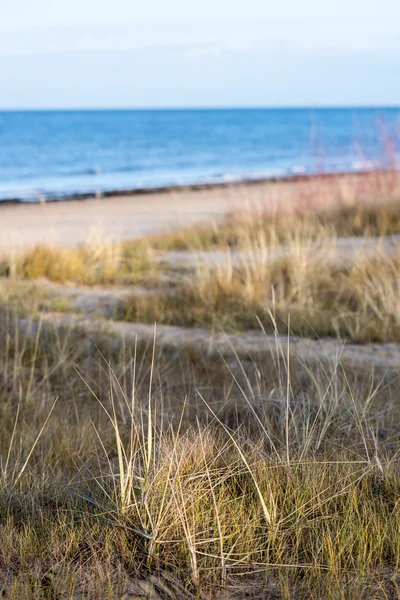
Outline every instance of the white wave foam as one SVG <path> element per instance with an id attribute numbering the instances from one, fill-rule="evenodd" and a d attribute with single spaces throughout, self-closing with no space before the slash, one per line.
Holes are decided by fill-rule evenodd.
<path id="1" fill-rule="evenodd" d="M 303 174 L 307 171 L 305 166 L 303 165 L 295 165 L 297 164 L 290 166 L 289 172 L 292 174 Z"/>
<path id="2" fill-rule="evenodd" d="M 351 163 L 352 169 L 357 170 L 364 170 L 376 168 L 378 165 L 377 161 L 369 160 L 356 160 L 358 161 L 354 161 Z"/>

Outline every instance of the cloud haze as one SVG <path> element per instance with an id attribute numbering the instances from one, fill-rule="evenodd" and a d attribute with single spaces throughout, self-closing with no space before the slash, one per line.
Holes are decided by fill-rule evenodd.
<path id="1" fill-rule="evenodd" d="M 180 2 L 172 2 L 171 12 L 164 14 L 161 4 L 156 19 L 150 20 L 145 8 L 135 14 L 130 3 L 116 0 L 112 14 L 109 4 L 85 2 L 85 10 L 77 11 L 78 3 L 74 0 L 57 12 L 48 0 L 39 0 L 28 7 L 26 0 L 5 1 L 9 9 L 0 8 L 0 77 L 1 85 L 0 106 L 10 108 L 73 107 L 274 106 L 400 104 L 400 37 L 398 33 L 399 6 L 390 0 L 379 3 L 371 2 L 360 12 L 362 4 L 355 0 L 347 8 L 344 2 L 335 5 L 335 9 L 326 5 L 322 15 L 317 3 L 310 0 L 302 4 L 303 12 L 299 14 L 299 4 L 288 0 L 268 16 L 264 3 L 253 2 L 253 15 L 248 11 L 238 20 L 239 12 L 233 8 L 225 15 L 216 9 L 214 19 L 210 19 L 206 9 L 212 5 L 208 0 L 202 5 L 204 13 L 197 19 L 179 10 Z M 117 22 L 122 13 L 132 20 Z M 292 8 L 287 16 L 282 12 L 284 5 Z M 94 8 L 90 19 L 89 4 Z M 176 18 L 173 7 L 181 18 Z"/>

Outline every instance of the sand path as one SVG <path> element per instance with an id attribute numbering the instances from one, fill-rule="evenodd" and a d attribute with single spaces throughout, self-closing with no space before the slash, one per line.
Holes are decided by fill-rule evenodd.
<path id="1" fill-rule="evenodd" d="M 228 334 L 195 327 L 190 329 L 176 326 L 158 325 L 156 329 L 157 345 L 181 349 L 194 348 L 207 351 L 210 357 L 219 352 L 227 358 L 233 358 L 236 354 L 241 357 L 248 355 L 252 356 L 270 351 L 287 354 L 288 340 L 286 336 L 275 336 L 258 331 L 250 331 L 232 334 Z M 315 339 L 291 337 L 289 346 L 291 355 L 301 362 L 309 362 L 325 360 L 335 363 L 339 361 L 345 365 L 369 370 L 377 368 L 397 372 L 400 364 L 400 343 L 374 343 L 361 345 L 328 338 Z M 154 335 L 154 326 L 140 323 L 95 319 L 73 313 L 50 313 L 41 313 L 42 326 L 62 328 L 69 330 L 78 327 L 88 335 L 95 334 L 104 334 L 111 340 L 116 338 L 134 342 L 135 340 L 152 342 Z M 35 322 L 20 320 L 20 326 L 35 335 L 38 324 Z"/>

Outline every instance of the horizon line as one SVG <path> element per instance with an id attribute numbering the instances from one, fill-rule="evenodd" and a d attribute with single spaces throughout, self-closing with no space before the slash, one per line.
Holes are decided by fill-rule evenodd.
<path id="1" fill-rule="evenodd" d="M 254 105 L 232 106 L 167 106 L 151 106 L 147 107 L 143 106 L 135 107 L 124 106 L 118 107 L 113 106 L 105 107 L 0 107 L 0 112 L 90 112 L 119 111 L 123 112 L 134 111 L 142 112 L 147 111 L 186 111 L 249 110 L 343 110 L 360 109 L 364 110 L 379 109 L 400 109 L 400 104 L 391 103 L 389 104 L 347 104 L 295 105 Z"/>

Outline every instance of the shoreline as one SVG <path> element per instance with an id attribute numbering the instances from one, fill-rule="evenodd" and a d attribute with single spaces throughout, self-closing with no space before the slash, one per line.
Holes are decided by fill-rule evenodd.
<path id="1" fill-rule="evenodd" d="M 245 186 L 256 186 L 262 184 L 272 184 L 317 181 L 329 181 L 341 178 L 358 178 L 375 174 L 386 174 L 395 173 L 400 174 L 400 170 L 378 168 L 366 170 L 292 174 L 258 178 L 248 178 L 244 177 L 238 180 L 228 181 L 170 185 L 152 187 L 130 188 L 103 191 L 99 190 L 91 192 L 76 192 L 59 196 L 46 196 L 38 194 L 37 200 L 26 200 L 16 197 L 0 199 L 0 206 L 25 205 L 39 205 L 45 203 L 60 203 L 74 201 L 83 201 L 91 199 L 99 200 L 114 197 L 151 195 L 165 193 L 173 193 L 219 189 L 224 188 L 239 188 Z"/>
<path id="2" fill-rule="evenodd" d="M 1 202 L 0 217 L 0 255 L 17 254 L 38 245 L 48 245 L 62 247 L 77 247 L 89 243 L 119 242 L 132 240 L 152 235 L 177 232 L 181 229 L 219 222 L 229 214 L 254 211 L 272 214 L 281 211 L 326 209 L 343 204 L 365 203 L 381 199 L 389 200 L 400 195 L 400 171 L 365 173 L 325 174 L 314 176 L 297 175 L 289 178 L 246 182 L 149 189 L 142 191 L 109 193 L 103 197 L 89 196 L 71 198 L 67 201 L 17 202 Z"/>

